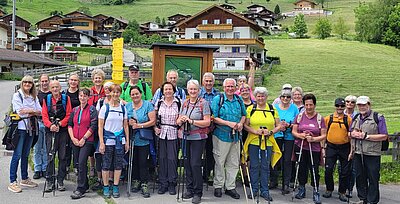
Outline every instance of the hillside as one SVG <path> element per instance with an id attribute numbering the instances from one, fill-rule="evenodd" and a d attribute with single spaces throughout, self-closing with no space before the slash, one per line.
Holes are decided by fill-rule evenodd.
<path id="1" fill-rule="evenodd" d="M 389 132 L 392 133 L 396 130 L 398 131 L 398 117 L 400 110 L 400 87 L 396 81 L 400 78 L 399 63 L 400 65 L 400 50 L 388 46 L 373 44 L 362 43 L 353 41 L 329 40 L 304 39 L 302 40 L 268 40 L 266 44 L 269 51 L 267 55 L 274 56 L 279 56 L 281 59 L 281 65 L 274 67 L 272 73 L 267 77 L 268 81 L 265 84 L 270 93 L 269 101 L 278 96 L 282 84 L 286 83 L 290 83 L 294 86 L 301 86 L 305 91 L 314 93 L 317 97 L 317 110 L 326 115 L 333 112 L 333 102 L 336 97 L 344 97 L 350 94 L 358 96 L 361 95 L 366 95 L 370 97 L 372 102 L 372 107 L 376 110 L 384 113 L 389 125 Z"/>
<path id="2" fill-rule="evenodd" d="M 121 16 L 126 19 L 131 20 L 135 19 L 140 23 L 148 21 L 153 21 L 158 15 L 161 19 L 177 13 L 188 14 L 192 15 L 200 11 L 213 4 L 218 4 L 218 2 L 225 2 L 222 0 L 211 1 L 191 0 L 139 0 L 129 5 L 120 5 L 116 6 L 93 4 L 93 0 L 27 0 L 23 1 L 17 1 L 17 14 L 34 24 L 38 21 L 49 16 L 50 12 L 55 10 L 62 11 L 64 14 L 73 11 L 82 6 L 89 7 L 92 15 L 100 13 L 117 17 Z M 359 4 L 359 0 L 327 0 L 325 4 L 325 8 L 333 11 L 334 15 L 327 17 L 334 22 L 341 16 L 346 20 L 351 29 L 351 32 L 354 33 L 354 8 Z M 265 6 L 274 12 L 275 5 L 279 3 L 282 12 L 286 12 L 292 10 L 294 6 L 293 3 L 297 0 L 272 0 L 268 2 L 264 0 L 229 0 L 228 2 L 236 7 L 238 12 L 244 11 L 251 2 Z M 306 17 L 306 21 L 309 26 L 310 31 L 314 30 L 314 25 L 319 16 L 313 17 Z M 286 26 L 292 25 L 294 18 L 289 18 L 279 22 L 277 22 Z M 6 9 L 9 14 L 12 10 L 10 2 Z M 363 0 L 363 2 L 371 2 L 376 0 Z"/>

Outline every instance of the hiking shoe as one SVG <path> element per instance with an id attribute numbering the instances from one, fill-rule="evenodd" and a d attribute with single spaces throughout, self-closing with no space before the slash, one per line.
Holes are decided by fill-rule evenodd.
<path id="1" fill-rule="evenodd" d="M 272 197 L 268 194 L 270 193 L 262 193 L 264 194 L 259 195 L 267 201 L 273 201 Z"/>
<path id="2" fill-rule="evenodd" d="M 138 180 L 134 180 L 132 183 L 131 192 L 136 193 L 140 191 L 140 182 Z"/>
<path id="3" fill-rule="evenodd" d="M 33 176 L 33 179 L 40 179 L 42 177 L 42 173 L 40 171 L 36 171 Z"/>
<path id="4" fill-rule="evenodd" d="M 112 197 L 113 196 L 115 198 L 119 198 L 120 197 L 119 186 L 117 185 L 113 185 Z"/>
<path id="5" fill-rule="evenodd" d="M 52 182 L 50 181 L 46 181 L 46 187 L 44 191 L 48 193 L 48 192 L 52 192 L 54 188 L 54 186 Z"/>
<path id="6" fill-rule="evenodd" d="M 149 198 L 150 196 L 149 190 L 148 189 L 148 185 L 144 183 L 141 185 L 141 191 L 143 192 L 141 192 L 144 198 Z"/>
<path id="7" fill-rule="evenodd" d="M 101 181 L 99 180 L 97 180 L 91 188 L 93 191 L 96 191 L 101 189 L 102 187 Z"/>
<path id="8" fill-rule="evenodd" d="M 192 199 L 192 203 L 194 204 L 198 204 L 201 203 L 201 197 L 197 195 L 194 195 Z"/>
<path id="9" fill-rule="evenodd" d="M 65 191 L 66 190 L 65 186 L 63 182 L 59 182 L 58 185 L 58 190 L 61 191 Z"/>
<path id="10" fill-rule="evenodd" d="M 222 197 L 222 188 L 215 188 L 214 192 L 214 196 L 217 197 Z"/>
<path id="11" fill-rule="evenodd" d="M 349 190 L 346 195 L 348 198 L 352 198 L 352 190 Z"/>
<path id="12" fill-rule="evenodd" d="M 332 195 L 332 191 L 326 191 L 322 196 L 325 198 L 330 198 Z"/>
<path id="13" fill-rule="evenodd" d="M 225 190 L 225 194 L 230 196 L 235 199 L 240 199 L 240 195 L 237 193 L 235 189 L 231 189 L 233 190 Z"/>
<path id="14" fill-rule="evenodd" d="M 344 194 L 340 193 L 339 194 L 339 200 L 341 200 L 343 202 L 347 202 L 349 198 L 343 193 Z"/>
<path id="15" fill-rule="evenodd" d="M 170 195 L 176 195 L 176 190 L 175 185 L 169 185 L 168 190 Z"/>
<path id="16" fill-rule="evenodd" d="M 21 180 L 20 185 L 26 187 L 31 187 L 29 188 L 37 187 L 38 185 L 38 184 L 30 180 L 32 179 L 28 178 L 25 180 Z"/>
<path id="17" fill-rule="evenodd" d="M 168 190 L 168 188 L 163 186 L 160 186 L 158 190 L 158 194 L 163 195 L 161 194 L 165 194 Z"/>
<path id="18" fill-rule="evenodd" d="M 305 186 L 299 186 L 298 190 L 299 190 L 297 194 L 295 196 L 296 199 L 301 199 L 305 198 L 306 194 L 306 191 Z"/>
<path id="19" fill-rule="evenodd" d="M 289 186 L 287 185 L 285 185 L 282 190 L 282 195 L 285 195 L 290 193 Z"/>
<path id="20" fill-rule="evenodd" d="M 108 186 L 103 186 L 103 196 L 106 198 L 110 198 L 111 197 L 110 192 L 110 187 Z"/>
<path id="21" fill-rule="evenodd" d="M 10 192 L 18 193 L 22 192 L 22 189 L 21 188 L 15 180 L 14 182 L 9 184 L 8 186 L 8 190 L 12 191 Z"/>
<path id="22" fill-rule="evenodd" d="M 313 200 L 315 204 L 321 204 L 320 196 L 319 192 L 314 192 L 313 195 Z"/>
<path id="23" fill-rule="evenodd" d="M 186 191 L 182 196 L 183 199 L 189 199 L 194 197 L 193 193 Z"/>
<path id="24" fill-rule="evenodd" d="M 80 192 L 76 190 L 76 192 L 75 190 L 71 196 L 71 198 L 75 200 L 75 199 L 79 199 L 85 197 L 85 195 Z"/>

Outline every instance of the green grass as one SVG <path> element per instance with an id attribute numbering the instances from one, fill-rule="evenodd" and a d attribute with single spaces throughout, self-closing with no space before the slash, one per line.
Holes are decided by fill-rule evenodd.
<path id="1" fill-rule="evenodd" d="M 280 56 L 282 65 L 274 66 L 270 75 L 264 83 L 268 89 L 270 94 L 270 101 L 277 97 L 283 83 L 290 83 L 294 86 L 301 86 L 305 92 L 311 92 L 315 94 L 317 98 L 317 110 L 324 115 L 328 115 L 334 111 L 333 102 L 336 97 L 344 97 L 350 94 L 358 96 L 362 95 L 366 95 L 370 97 L 372 102 L 372 108 L 384 114 L 387 121 L 389 134 L 398 131 L 396 124 L 398 113 L 400 110 L 400 88 L 396 82 L 400 75 L 398 70 L 400 62 L 400 50 L 388 46 L 330 39 L 331 40 L 303 39 L 295 39 L 291 40 L 266 40 L 266 46 L 269 51 L 267 55 L 274 56 Z"/>

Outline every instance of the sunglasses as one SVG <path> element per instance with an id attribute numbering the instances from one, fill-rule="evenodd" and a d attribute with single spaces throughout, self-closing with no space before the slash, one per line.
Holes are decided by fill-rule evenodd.
<path id="1" fill-rule="evenodd" d="M 281 96 L 282 98 L 286 98 L 291 99 L 291 96 Z"/>
<path id="2" fill-rule="evenodd" d="M 355 101 L 346 101 L 346 103 L 350 103 L 355 104 Z"/>
<path id="3" fill-rule="evenodd" d="M 338 108 L 339 107 L 344 108 L 346 106 L 344 105 L 336 105 L 334 106 Z"/>
<path id="4" fill-rule="evenodd" d="M 33 84 L 33 82 L 31 81 L 23 81 L 23 83 Z"/>

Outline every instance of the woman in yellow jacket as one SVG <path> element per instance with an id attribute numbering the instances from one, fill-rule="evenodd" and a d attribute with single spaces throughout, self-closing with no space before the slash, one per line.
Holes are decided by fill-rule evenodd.
<path id="1" fill-rule="evenodd" d="M 280 131 L 281 127 L 278 113 L 273 106 L 267 103 L 268 92 L 266 88 L 262 87 L 256 87 L 254 91 L 254 95 L 256 99 L 256 104 L 248 107 L 247 112 L 246 121 L 244 125 L 245 129 L 249 134 L 245 142 L 243 150 L 245 159 L 249 154 L 250 162 L 250 178 L 252 194 L 247 196 L 252 199 L 252 195 L 256 196 L 260 193 L 259 195 L 268 201 L 272 201 L 272 197 L 270 196 L 268 187 L 270 171 L 270 166 L 274 167 L 282 154 L 273 136 L 273 134 Z"/>

